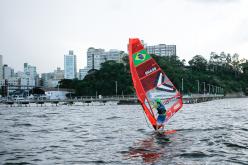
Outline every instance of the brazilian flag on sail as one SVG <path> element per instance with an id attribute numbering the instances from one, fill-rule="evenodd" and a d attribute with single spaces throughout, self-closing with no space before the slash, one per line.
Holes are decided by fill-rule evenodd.
<path id="1" fill-rule="evenodd" d="M 151 57 L 147 52 L 145 49 L 142 50 L 134 54 L 133 53 L 133 57 L 134 65 L 137 66 L 142 63 L 150 59 Z"/>

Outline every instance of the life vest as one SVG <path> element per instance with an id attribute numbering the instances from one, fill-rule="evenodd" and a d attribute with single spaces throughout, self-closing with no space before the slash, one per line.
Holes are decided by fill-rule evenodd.
<path id="1" fill-rule="evenodd" d="M 158 108 L 157 106 L 158 114 L 162 115 L 160 114 L 165 114 L 166 113 L 166 109 L 165 109 L 164 105 L 163 105 L 160 103 L 158 103 Z"/>

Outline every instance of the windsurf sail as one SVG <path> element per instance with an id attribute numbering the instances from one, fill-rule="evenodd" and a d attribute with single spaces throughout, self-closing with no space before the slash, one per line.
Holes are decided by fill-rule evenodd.
<path id="1" fill-rule="evenodd" d="M 156 107 L 156 99 L 160 99 L 162 103 L 165 107 L 167 111 L 166 112 L 166 122 L 183 106 L 182 100 L 182 96 L 169 79 L 153 58 L 147 52 L 142 44 L 138 38 L 129 39 L 129 46 L 128 44 L 129 56 L 130 70 L 132 75 L 132 79 L 133 83 L 138 99 L 140 102 L 147 117 L 155 129 L 156 127 L 157 112 Z"/>

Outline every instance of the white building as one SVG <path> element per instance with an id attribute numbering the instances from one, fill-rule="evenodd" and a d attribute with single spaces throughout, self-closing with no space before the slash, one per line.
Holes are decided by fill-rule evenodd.
<path id="1" fill-rule="evenodd" d="M 76 55 L 74 55 L 72 50 L 70 50 L 68 55 L 64 55 L 64 78 L 67 79 L 75 79 L 77 75 L 76 59 Z"/>
<path id="2" fill-rule="evenodd" d="M 0 87 L 3 86 L 7 85 L 10 87 L 6 88 L 9 90 L 6 91 L 7 93 L 4 92 L 8 97 L 9 93 L 14 91 L 16 90 L 11 87 L 14 86 L 19 86 L 20 82 L 20 79 L 16 77 L 10 77 L 10 78 L 2 80 L 0 80 Z"/>
<path id="3" fill-rule="evenodd" d="M 13 85 L 16 86 L 20 84 L 20 79 L 16 77 L 11 77 L 11 78 L 3 80 L 0 80 L 0 86 L 4 86 L 5 84 L 6 81 L 8 84 L 8 85 L 13 86 Z"/>
<path id="4" fill-rule="evenodd" d="M 122 58 L 126 55 L 128 54 L 124 53 L 124 51 L 117 50 L 115 49 L 111 49 L 110 51 L 106 52 L 106 58 L 108 61 L 111 60 L 115 61 L 119 63 L 121 63 L 122 62 Z"/>
<path id="5" fill-rule="evenodd" d="M 41 76 L 41 86 L 45 87 L 49 87 L 49 81 L 52 80 L 53 80 L 54 76 L 54 74 L 52 73 L 42 73 Z"/>
<path id="6" fill-rule="evenodd" d="M 15 77 L 22 78 L 23 78 L 28 76 L 23 72 L 19 71 L 15 73 Z"/>
<path id="7" fill-rule="evenodd" d="M 62 100 L 66 99 L 66 94 L 70 93 L 69 91 L 61 90 L 53 88 L 54 89 L 49 89 L 45 90 L 45 94 L 48 99 L 53 100 Z"/>
<path id="8" fill-rule="evenodd" d="M 100 69 L 101 62 L 102 63 L 106 61 L 106 57 L 104 49 L 96 49 L 92 47 L 90 47 L 87 52 L 87 67 L 90 69 Z"/>
<path id="9" fill-rule="evenodd" d="M 42 73 L 41 76 L 41 86 L 45 87 L 49 87 L 49 88 L 53 87 L 57 87 L 58 84 L 60 80 L 64 79 L 64 70 L 62 70 L 58 67 L 55 71 L 54 69 L 54 72 L 48 73 Z"/>
<path id="10" fill-rule="evenodd" d="M 128 55 L 124 53 L 124 51 L 117 50 L 115 49 L 111 49 L 110 51 L 106 51 L 103 49 L 96 49 L 92 47 L 90 47 L 87 52 L 87 67 L 89 70 L 92 69 L 99 69 L 101 68 L 101 64 L 109 60 L 113 60 L 120 63 L 121 61 L 122 63 L 122 58 L 126 55 Z"/>
<path id="11" fill-rule="evenodd" d="M 55 71 L 54 69 L 54 80 L 60 80 L 64 79 L 64 70 L 60 70 L 62 69 L 58 67 Z"/>
<path id="12" fill-rule="evenodd" d="M 13 69 L 7 65 L 4 65 L 3 68 L 3 79 L 9 79 L 14 76 L 14 69 Z"/>
<path id="13" fill-rule="evenodd" d="M 35 78 L 37 75 L 36 67 L 34 66 L 28 65 L 28 63 L 24 63 L 24 73 L 32 78 Z"/>
<path id="14" fill-rule="evenodd" d="M 18 72 L 15 74 L 14 75 L 12 70 L 12 76 L 8 76 L 7 77 L 6 79 L 1 80 L 0 84 L 3 85 L 5 85 L 5 82 L 8 82 L 8 85 L 13 86 L 18 86 L 22 85 L 23 86 L 27 86 L 27 84 L 29 81 L 26 75 L 22 72 Z M 9 75 L 9 70 L 8 71 L 7 70 L 8 74 Z M 26 90 L 26 87 L 22 88 L 24 89 L 25 88 Z"/>
<path id="15" fill-rule="evenodd" d="M 36 86 L 38 84 L 37 79 L 38 73 L 37 75 L 36 67 L 34 66 L 28 65 L 28 63 L 24 63 L 24 74 L 26 75 L 20 78 L 25 78 L 27 83 L 26 85 L 29 86 Z"/>
<path id="16" fill-rule="evenodd" d="M 80 69 L 79 72 L 79 80 L 83 80 L 84 78 L 87 74 L 89 70 L 87 67 L 83 69 Z"/>
<path id="17" fill-rule="evenodd" d="M 5 80 L 0 80 L 0 86 L 4 86 L 5 84 Z"/>
<path id="18" fill-rule="evenodd" d="M 27 76 L 28 77 L 23 77 L 19 78 L 20 80 L 20 84 L 18 85 L 23 86 L 29 86 L 30 89 L 35 86 L 35 79 L 33 79 Z"/>
<path id="19" fill-rule="evenodd" d="M 20 83 L 20 79 L 17 77 L 10 77 L 12 78 L 8 78 L 7 81 L 9 86 L 18 86 Z"/>
<path id="20" fill-rule="evenodd" d="M 154 54 L 158 56 L 171 56 L 176 55 L 176 45 L 170 45 L 162 44 L 151 46 L 147 46 L 145 43 L 145 47 L 148 53 L 150 54 Z"/>

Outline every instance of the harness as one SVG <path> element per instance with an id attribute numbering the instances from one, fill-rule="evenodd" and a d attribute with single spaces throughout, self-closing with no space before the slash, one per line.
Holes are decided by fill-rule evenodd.
<path id="1" fill-rule="evenodd" d="M 160 115 L 166 115 L 166 110 L 164 106 L 160 103 L 159 103 L 157 108 L 159 116 Z"/>

